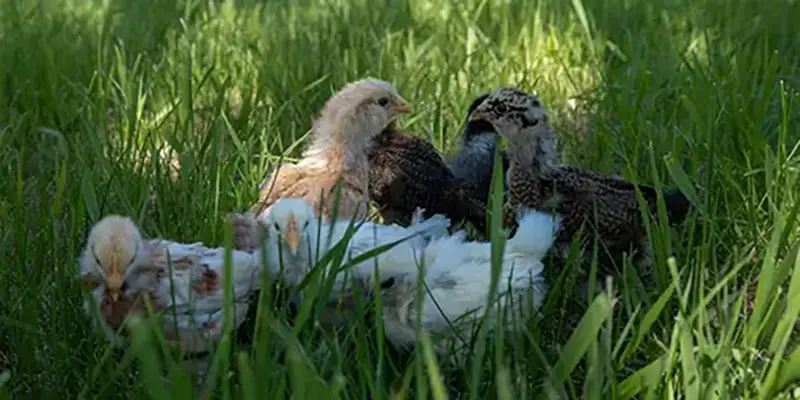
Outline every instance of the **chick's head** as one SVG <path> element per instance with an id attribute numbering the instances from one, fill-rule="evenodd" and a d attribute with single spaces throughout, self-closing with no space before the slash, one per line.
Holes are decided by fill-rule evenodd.
<path id="1" fill-rule="evenodd" d="M 409 103 L 401 97 L 391 83 L 374 78 L 366 78 L 348 84 L 328 100 L 316 125 L 324 131 L 336 132 L 345 139 L 366 141 L 378 135 L 397 118 L 401 115 L 412 111 Z"/>
<path id="2" fill-rule="evenodd" d="M 117 215 L 111 215 L 104 218 L 93 227 L 90 232 L 87 245 L 84 251 L 83 262 L 90 264 L 92 268 L 100 273 L 104 278 L 107 288 L 112 300 L 117 301 L 124 287 L 125 279 L 136 262 L 143 244 L 141 233 L 135 223 L 129 218 Z"/>
<path id="3" fill-rule="evenodd" d="M 312 207 L 307 201 L 297 198 L 285 198 L 277 201 L 265 211 L 267 228 L 269 237 L 276 238 L 289 252 L 292 256 L 296 256 L 301 243 L 311 235 L 316 233 L 316 216 Z"/>
<path id="4" fill-rule="evenodd" d="M 499 133 L 513 144 L 519 144 L 533 139 L 535 135 L 543 133 L 550 134 L 547 113 L 536 96 L 530 95 L 517 89 L 509 88 L 500 88 L 491 93 L 472 111 L 469 117 L 469 121 L 488 121 Z"/>

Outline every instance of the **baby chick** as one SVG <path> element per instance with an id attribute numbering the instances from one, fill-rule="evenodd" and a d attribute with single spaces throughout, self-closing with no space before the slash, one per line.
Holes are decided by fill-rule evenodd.
<path id="1" fill-rule="evenodd" d="M 492 93 L 474 111 L 471 118 L 475 120 L 486 120 L 494 126 L 498 133 L 509 141 L 510 166 L 507 178 L 509 189 L 508 213 L 514 213 L 519 206 L 545 210 L 553 207 L 563 219 L 563 227 L 557 240 L 563 256 L 573 237 L 585 222 L 587 231 L 595 233 L 603 245 L 613 251 L 626 251 L 633 246 L 639 266 L 645 266 L 650 263 L 649 250 L 645 239 L 646 234 L 636 198 L 634 185 L 617 177 L 607 177 L 600 174 L 560 165 L 556 150 L 555 132 L 548 122 L 548 114 L 537 98 L 516 89 L 500 88 Z M 688 201 L 678 190 L 668 190 L 663 195 L 672 224 L 682 221 L 688 211 Z M 650 213 L 655 213 L 657 192 L 653 187 L 638 186 L 650 206 Z M 590 240 L 584 244 L 585 251 L 587 245 L 592 245 Z"/>
<path id="2" fill-rule="evenodd" d="M 369 180 L 370 198 L 377 203 L 381 215 L 386 223 L 397 223 L 405 226 L 409 224 L 416 209 L 421 208 L 425 210 L 425 216 L 429 217 L 435 214 L 442 214 L 454 221 L 470 221 L 479 231 L 484 232 L 486 223 L 484 199 L 470 197 L 457 180 L 440 154 L 431 143 L 426 140 L 398 130 L 392 124 L 376 138 L 368 153 L 370 168 Z"/>
<path id="3" fill-rule="evenodd" d="M 122 287 L 126 276 L 137 262 L 143 262 L 143 251 L 144 243 L 140 231 L 130 218 L 115 215 L 111 215 L 106 217 L 93 227 L 88 238 L 88 244 L 83 253 L 80 262 L 87 277 L 96 277 L 98 273 L 105 282 L 108 295 L 112 301 L 117 301 L 122 293 Z"/>
<path id="4" fill-rule="evenodd" d="M 165 337 L 172 343 L 180 347 L 187 353 L 207 352 L 209 343 L 218 341 L 223 333 L 224 301 L 224 248 L 210 249 L 200 243 L 184 244 L 158 239 L 143 240 L 139 228 L 129 218 L 111 214 L 101 220 L 91 229 L 86 247 L 80 259 L 79 276 L 91 291 L 98 308 L 93 311 L 88 297 L 84 303 L 86 312 L 93 316 L 111 342 L 119 345 L 124 343 L 117 331 L 129 317 L 146 315 L 145 298 L 148 298 L 154 312 L 163 313 Z M 233 251 L 231 257 L 234 320 L 236 327 L 242 322 L 247 311 L 247 298 L 260 284 L 260 269 L 249 253 Z"/>
<path id="5" fill-rule="evenodd" d="M 436 215 L 424 221 L 420 220 L 421 212 L 417 212 L 411 226 L 383 225 L 366 220 L 353 226 L 351 220 L 343 219 L 332 221 L 316 216 L 310 204 L 305 199 L 279 199 L 260 216 L 268 230 L 265 252 L 259 249 L 255 254 L 261 265 L 265 265 L 270 272 L 289 287 L 296 287 L 317 265 L 319 260 L 343 239 L 351 227 L 354 231 L 347 242 L 343 264 L 378 247 L 399 242 L 387 251 L 350 266 L 345 272 L 335 275 L 330 298 L 324 300 L 328 308 L 343 312 L 324 312 L 319 322 L 324 329 L 331 329 L 341 325 L 355 310 L 350 303 L 342 303 L 341 290 L 349 286 L 351 274 L 366 269 L 402 258 L 414 257 L 416 248 L 425 244 L 430 238 L 446 235 L 451 221 L 441 215 Z M 290 298 L 295 306 L 302 300 L 302 292 Z M 330 263 L 323 272 L 328 277 L 332 272 Z"/>
<path id="6" fill-rule="evenodd" d="M 365 221 L 353 225 L 350 220 L 342 219 L 331 221 L 316 215 L 308 202 L 301 198 L 279 199 L 258 218 L 265 218 L 263 223 L 268 229 L 267 240 L 266 265 L 274 275 L 280 275 L 285 283 L 292 285 L 299 284 L 322 257 L 344 238 L 351 226 L 354 231 L 347 244 L 345 262 L 378 247 L 399 241 L 399 243 L 387 251 L 351 267 L 355 269 L 372 269 L 375 262 L 380 264 L 401 258 L 413 257 L 414 249 L 424 245 L 431 238 L 446 235 L 451 222 L 446 217 L 437 214 L 425 220 L 420 220 L 421 211 L 417 212 L 410 226 L 386 225 Z M 344 287 L 346 283 L 343 276 L 336 276 L 337 288 Z M 263 257 L 259 250 L 258 257 Z"/>
<path id="7" fill-rule="evenodd" d="M 365 270 L 355 276 L 369 290 L 375 280 L 379 280 L 385 330 L 388 339 L 397 347 L 408 348 L 416 342 L 415 328 L 418 317 L 421 324 L 419 328 L 431 334 L 441 335 L 443 339 L 437 348 L 442 351 L 447 349 L 446 343 L 454 340 L 465 339 L 460 345 L 468 343 L 470 333 L 486 308 L 491 284 L 491 242 L 467 242 L 465 231 L 460 231 L 455 234 L 434 239 L 422 249 L 417 259 L 403 259 L 379 265 L 377 277 L 372 270 Z M 503 255 L 497 290 L 498 298 L 503 306 L 515 305 L 506 311 L 513 311 L 512 319 L 504 321 L 503 329 L 508 330 L 523 328 L 527 320 L 524 316 L 541 308 L 547 289 L 543 276 L 544 266 L 542 261 L 552 245 L 559 223 L 558 217 L 540 212 L 526 210 L 520 213 L 519 228 L 515 237 L 508 240 Z M 424 282 L 421 306 L 416 304 L 419 276 Z M 489 316 L 488 323 L 493 324 L 494 318 Z M 489 307 L 489 312 L 495 312 L 494 307 Z"/>
<path id="8" fill-rule="evenodd" d="M 282 198 L 301 198 L 311 203 L 315 210 L 321 210 L 329 218 L 335 217 L 363 219 L 367 217 L 369 199 L 368 184 L 369 164 L 367 158 L 367 149 L 372 138 L 378 135 L 394 120 L 402 114 L 410 112 L 410 106 L 389 82 L 371 78 L 367 78 L 348 84 L 328 100 L 312 129 L 311 141 L 302 154 L 302 159 L 296 164 L 283 164 L 262 184 L 258 202 L 251 207 L 251 212 L 257 214 Z M 336 200 L 333 192 L 340 182 L 341 186 L 338 210 L 332 210 Z"/>
<path id="9" fill-rule="evenodd" d="M 493 126 L 485 120 L 479 119 L 470 119 L 473 112 L 491 93 L 485 93 L 474 100 L 468 108 L 463 136 L 462 148 L 450 162 L 450 167 L 457 180 L 461 182 L 469 197 L 486 202 L 489 197 L 494 159 L 494 154 L 497 147 L 498 135 Z M 500 150 L 504 177 L 509 167 L 508 155 L 505 151 Z M 506 191 L 507 187 L 504 181 Z"/>

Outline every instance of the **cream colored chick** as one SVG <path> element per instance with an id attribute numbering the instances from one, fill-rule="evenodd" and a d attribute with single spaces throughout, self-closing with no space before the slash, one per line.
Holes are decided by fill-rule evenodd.
<path id="1" fill-rule="evenodd" d="M 281 199 L 276 202 L 260 216 L 268 230 L 266 266 L 273 274 L 282 276 L 282 280 L 290 286 L 299 284 L 316 264 L 327 252 L 344 238 L 352 220 L 339 220 L 332 222 L 316 216 L 310 204 L 302 199 Z M 450 225 L 450 220 L 442 215 L 438 214 L 421 221 L 422 210 L 418 210 L 411 225 L 407 227 L 396 225 L 384 225 L 369 221 L 357 222 L 353 225 L 354 232 L 347 245 L 344 263 L 378 247 L 400 241 L 397 245 L 373 258 L 361 262 L 351 267 L 355 274 L 363 275 L 372 270 L 374 266 L 386 263 L 407 263 L 412 261 L 416 250 L 423 247 L 433 238 L 445 236 Z M 347 274 L 337 274 L 334 289 L 344 288 L 349 280 Z"/>
<path id="2" fill-rule="evenodd" d="M 469 335 L 486 308 L 491 284 L 491 242 L 465 242 L 465 231 L 460 231 L 452 236 L 435 239 L 425 247 L 417 263 L 385 263 L 378 271 L 379 277 L 369 274 L 358 277 L 367 289 L 373 287 L 375 278 L 380 280 L 384 324 L 387 337 L 396 347 L 407 348 L 416 342 L 415 326 L 418 316 L 421 321 L 420 329 L 436 336 L 442 336 L 442 341 L 438 341 L 438 349 L 444 351 L 449 341 L 461 338 L 469 342 Z M 555 216 L 533 211 L 521 215 L 517 234 L 506 242 L 498 284 L 499 305 L 515 304 L 506 310 L 514 318 L 503 320 L 504 328 L 511 330 L 525 326 L 526 316 L 540 308 L 547 290 L 543 275 L 544 266 L 542 261 L 552 244 L 560 222 Z M 420 274 L 423 278 L 421 315 L 417 314 L 417 287 Z M 491 324 L 495 320 L 491 314 L 486 321 Z M 494 305 L 488 310 L 497 311 Z"/>
<path id="3" fill-rule="evenodd" d="M 125 343 L 116 332 L 129 317 L 146 315 L 145 298 L 149 300 L 151 311 L 163 314 L 165 337 L 188 353 L 208 351 L 208 344 L 219 340 L 223 332 L 224 308 L 224 248 L 210 249 L 200 243 L 184 244 L 158 239 L 143 240 L 138 227 L 128 218 L 111 214 L 93 226 L 81 259 L 79 276 L 92 292 L 97 308 L 93 309 L 89 298 L 84 303 L 85 309 L 99 323 L 109 340 L 118 345 Z M 233 298 L 234 328 L 242 322 L 247 311 L 249 295 L 259 287 L 261 270 L 249 253 L 232 251 L 231 258 Z"/>
<path id="4" fill-rule="evenodd" d="M 105 218 L 95 225 L 90 232 L 87 245 L 80 260 L 83 275 L 89 277 L 95 277 L 99 274 L 105 282 L 105 286 L 109 296 L 113 301 L 117 301 L 122 292 L 122 288 L 125 278 L 137 261 L 142 262 L 142 249 L 144 245 L 140 231 L 130 218 L 114 215 L 110 215 Z"/>
<path id="5" fill-rule="evenodd" d="M 296 164 L 283 163 L 261 185 L 258 202 L 251 207 L 251 212 L 258 214 L 281 198 L 302 198 L 311 204 L 315 212 L 321 210 L 327 218 L 364 219 L 368 214 L 369 194 L 368 189 L 369 167 L 367 151 L 372 139 L 379 134 L 400 115 L 411 111 L 408 102 L 401 97 L 390 83 L 373 78 L 367 78 L 348 84 L 328 100 L 312 128 L 311 141 L 302 154 L 302 159 Z M 338 211 L 333 209 L 336 200 L 333 192 L 341 178 L 341 185 Z"/>

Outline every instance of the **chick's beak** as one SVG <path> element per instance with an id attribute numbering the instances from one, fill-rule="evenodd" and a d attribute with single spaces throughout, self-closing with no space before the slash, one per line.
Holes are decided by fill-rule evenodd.
<path id="1" fill-rule="evenodd" d="M 472 121 L 485 120 L 488 115 L 486 112 L 480 109 L 476 109 L 471 115 L 470 113 L 469 121 Z"/>
<path id="2" fill-rule="evenodd" d="M 113 254 L 111 260 L 109 267 L 107 271 L 106 282 L 111 297 L 113 301 L 117 301 L 121 292 L 124 280 L 119 258 L 116 254 Z"/>
<path id="3" fill-rule="evenodd" d="M 300 241 L 300 235 L 297 229 L 294 215 L 290 213 L 289 217 L 289 221 L 285 235 L 285 242 L 290 252 L 294 256 L 297 252 Z"/>
<path id="4" fill-rule="evenodd" d="M 403 114 L 410 113 L 412 110 L 411 106 L 408 101 L 400 97 L 397 98 L 397 103 L 395 107 L 395 112 L 399 114 Z"/>

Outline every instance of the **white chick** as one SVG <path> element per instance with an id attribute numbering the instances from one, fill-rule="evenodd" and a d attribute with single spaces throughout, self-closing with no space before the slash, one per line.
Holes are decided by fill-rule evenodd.
<path id="1" fill-rule="evenodd" d="M 316 264 L 327 252 L 344 238 L 352 221 L 343 219 L 331 222 L 323 217 L 317 216 L 308 201 L 297 198 L 279 199 L 263 213 L 259 217 L 268 230 L 266 266 L 274 274 L 282 276 L 282 281 L 291 286 L 299 284 Z M 400 241 L 397 245 L 375 257 L 366 260 L 352 266 L 348 271 L 371 271 L 375 265 L 411 262 L 414 257 L 414 250 L 424 247 L 432 238 L 446 236 L 451 221 L 445 216 L 438 214 L 425 220 L 421 220 L 422 210 L 417 210 L 411 225 L 407 227 L 396 225 L 384 225 L 369 221 L 355 222 L 353 226 L 354 232 L 347 244 L 345 262 L 381 246 Z M 348 279 L 345 274 L 337 274 L 334 289 L 340 289 L 346 286 Z M 361 276 L 368 272 L 355 272 Z"/>
<path id="2" fill-rule="evenodd" d="M 387 263 L 380 267 L 379 274 L 385 331 L 390 342 L 401 348 L 407 348 L 416 342 L 415 325 L 418 317 L 416 304 L 418 279 L 422 270 L 424 281 L 420 320 L 420 329 L 430 334 L 441 335 L 446 339 L 436 347 L 441 351 L 445 350 L 447 341 L 460 338 L 468 340 L 476 321 L 480 318 L 487 304 L 491 281 L 491 242 L 465 242 L 465 233 L 461 231 L 449 237 L 435 239 L 424 248 L 418 263 L 409 264 Z M 551 247 L 560 221 L 557 217 L 536 211 L 530 211 L 520 215 L 518 233 L 506 242 L 497 289 L 500 305 L 507 306 L 513 301 L 514 307 L 506 310 L 514 318 L 503 322 L 506 329 L 520 328 L 527 320 L 520 315 L 530 314 L 541 307 L 547 288 L 542 274 L 544 270 L 543 259 Z M 362 281 L 365 288 L 371 289 L 375 276 L 368 274 L 356 278 Z M 486 320 L 490 324 L 494 322 L 494 316 L 490 315 Z"/>
<path id="3" fill-rule="evenodd" d="M 126 217 L 110 215 L 98 222 L 91 230 L 86 247 L 80 259 L 79 276 L 92 292 L 97 308 L 93 310 L 91 301 L 87 298 L 84 303 L 85 310 L 99 323 L 109 340 L 118 345 L 125 343 L 116 332 L 130 316 L 146 315 L 145 297 L 149 298 L 152 310 L 163 314 L 165 335 L 168 341 L 178 345 L 187 353 L 208 351 L 208 344 L 219 340 L 223 332 L 224 304 L 224 248 L 206 248 L 202 243 L 183 244 L 159 239 L 143 240 L 139 229 L 133 221 Z M 234 303 L 233 310 L 235 328 L 243 321 L 248 308 L 247 297 L 259 287 L 261 270 L 250 253 L 231 251 L 231 270 Z"/>

